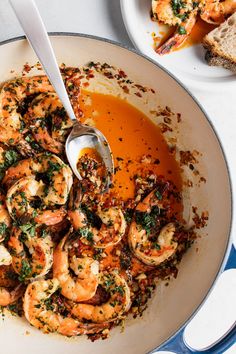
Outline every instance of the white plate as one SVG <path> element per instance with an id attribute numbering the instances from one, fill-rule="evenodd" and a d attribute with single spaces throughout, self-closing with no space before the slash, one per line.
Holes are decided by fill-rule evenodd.
<path id="1" fill-rule="evenodd" d="M 205 51 L 200 44 L 185 48 L 175 52 L 162 56 L 158 55 L 153 49 L 153 43 L 152 32 L 158 33 L 158 24 L 150 20 L 151 0 L 120 0 L 123 19 L 128 33 L 134 45 L 143 53 L 147 55 L 170 71 L 188 86 L 196 87 L 202 89 L 218 89 L 220 90 L 232 87 L 236 80 L 236 76 L 229 71 L 221 68 L 211 67 L 206 64 L 204 57 Z"/>

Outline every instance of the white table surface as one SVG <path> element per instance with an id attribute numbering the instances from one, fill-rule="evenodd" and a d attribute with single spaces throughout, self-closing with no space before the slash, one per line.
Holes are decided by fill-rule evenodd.
<path id="1" fill-rule="evenodd" d="M 44 22 L 48 31 L 59 31 L 85 33 L 95 35 L 111 39 L 129 46 L 133 46 L 127 34 L 123 23 L 120 9 L 119 0 L 35 0 L 38 6 Z M 213 92 L 189 88 L 191 91 L 200 102 L 212 121 L 220 138 L 227 157 L 233 183 L 233 190 L 235 195 L 236 189 L 236 87 L 236 79 L 235 82 L 235 88 L 230 90 L 225 87 L 220 87 Z M 7 0 L 0 0 L 0 42 L 24 34 Z M 225 353 L 230 354 L 236 353 L 236 344 Z M 236 222 L 234 222 L 232 236 L 236 235 Z M 236 242 L 236 237 L 233 238 Z"/>

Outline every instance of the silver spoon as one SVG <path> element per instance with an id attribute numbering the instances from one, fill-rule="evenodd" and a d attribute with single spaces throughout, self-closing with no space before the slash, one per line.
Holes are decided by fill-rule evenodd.
<path id="1" fill-rule="evenodd" d="M 76 175 L 80 181 L 82 178 L 77 168 L 78 157 L 80 156 L 80 151 L 84 148 L 95 148 L 103 160 L 107 171 L 106 180 L 104 186 L 104 190 L 108 190 L 114 170 L 114 165 L 110 147 L 105 137 L 98 129 L 81 124 L 76 118 L 67 94 L 54 53 L 47 32 L 35 3 L 33 0 L 10 0 L 11 5 L 25 33 L 28 40 L 40 61 L 49 79 L 64 107 L 68 115 L 73 122 L 73 128 L 67 139 L 65 146 L 66 155 L 70 165 L 75 175 Z"/>

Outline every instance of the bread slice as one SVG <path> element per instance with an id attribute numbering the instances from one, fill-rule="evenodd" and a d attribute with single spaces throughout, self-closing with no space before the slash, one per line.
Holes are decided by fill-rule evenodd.
<path id="1" fill-rule="evenodd" d="M 205 58 L 209 65 L 221 66 L 232 71 L 236 74 L 236 13 L 232 14 L 226 21 L 206 35 L 203 39 L 203 45 L 207 50 Z"/>

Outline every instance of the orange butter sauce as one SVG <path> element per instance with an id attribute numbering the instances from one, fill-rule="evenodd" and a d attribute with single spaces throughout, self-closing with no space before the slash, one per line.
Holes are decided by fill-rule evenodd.
<path id="1" fill-rule="evenodd" d="M 78 157 L 79 158 L 80 158 L 85 155 L 87 155 L 92 158 L 98 162 L 102 162 L 102 159 L 100 155 L 95 148 L 87 147 L 82 149 L 81 149 L 80 153 Z"/>
<path id="2" fill-rule="evenodd" d="M 134 197 L 135 187 L 133 178 L 138 171 L 143 170 L 152 170 L 156 175 L 161 175 L 174 182 L 179 191 L 182 184 L 179 166 L 174 157 L 169 152 L 167 144 L 159 128 L 146 116 L 140 111 L 126 101 L 111 95 L 107 95 L 86 91 L 82 91 L 80 102 L 81 109 L 84 113 L 83 122 L 92 117 L 95 126 L 103 132 L 109 142 L 113 155 L 116 171 L 113 182 L 114 186 L 113 191 L 124 200 Z M 147 163 L 141 162 L 143 155 L 150 155 L 152 159 L 152 163 Z"/>

